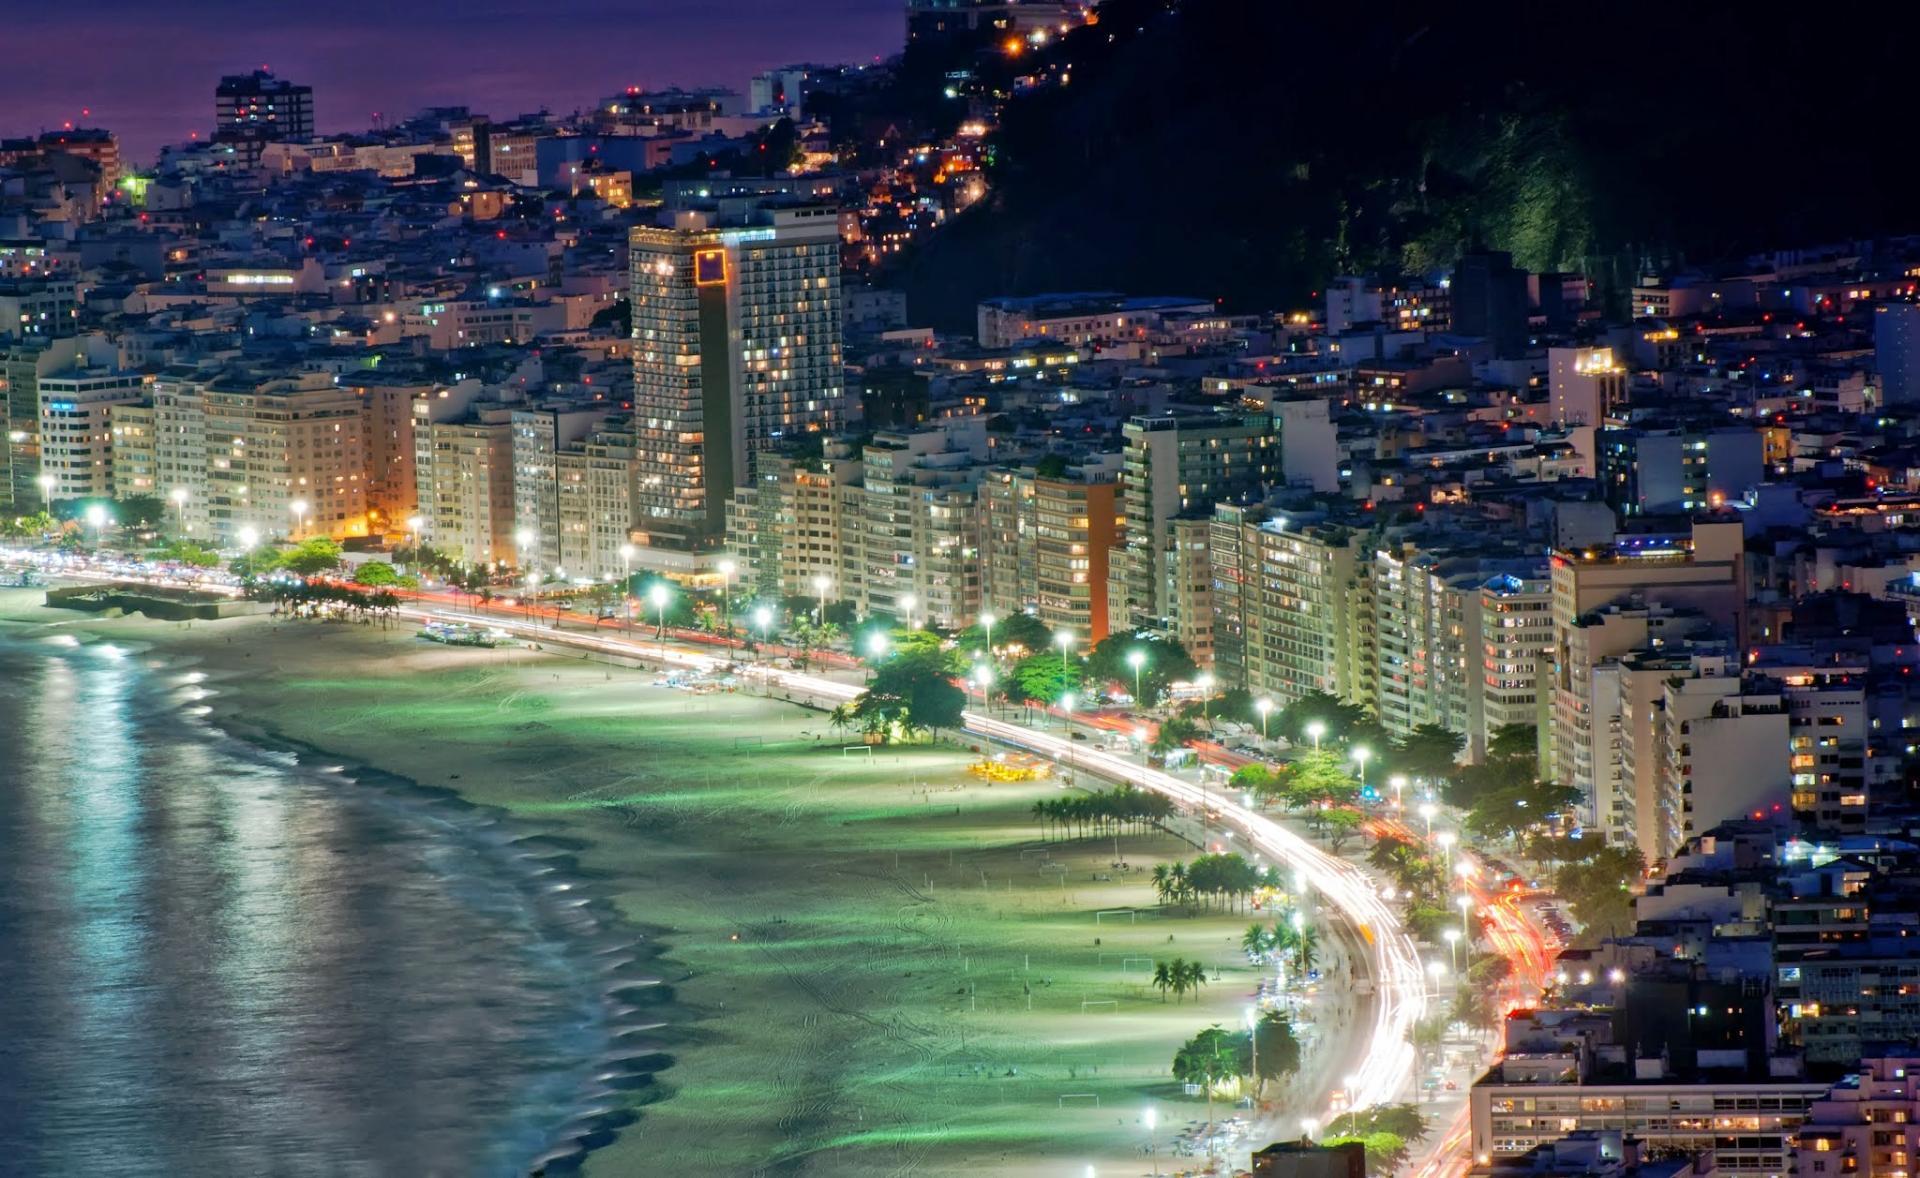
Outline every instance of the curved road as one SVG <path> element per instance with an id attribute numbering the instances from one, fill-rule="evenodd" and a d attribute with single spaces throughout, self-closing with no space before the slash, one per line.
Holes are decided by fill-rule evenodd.
<path id="1" fill-rule="evenodd" d="M 1100 749 L 1081 747 L 1064 738 L 968 711 L 964 717 L 967 730 L 992 740 L 1028 750 L 1111 779 L 1150 788 L 1189 806 L 1210 810 L 1246 842 L 1298 874 L 1343 915 L 1366 943 L 1375 987 L 1373 1025 L 1360 1062 L 1352 1069 L 1351 1108 L 1399 1102 L 1416 1069 L 1409 1031 L 1427 1011 L 1426 979 L 1416 946 L 1372 881 L 1360 869 L 1323 851 L 1271 819 L 1222 794 Z M 656 642 L 542 627 L 537 623 L 460 610 L 414 607 L 402 611 L 424 620 L 460 621 L 498 628 L 527 639 L 658 661 L 704 672 L 725 666 L 722 659 Z M 759 666 L 753 673 L 780 687 L 836 703 L 853 699 L 862 688 L 813 674 Z"/>

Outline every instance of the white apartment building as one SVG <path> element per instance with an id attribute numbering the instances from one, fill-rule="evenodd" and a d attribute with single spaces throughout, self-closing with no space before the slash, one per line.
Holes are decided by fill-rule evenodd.
<path id="1" fill-rule="evenodd" d="M 245 528 L 262 540 L 323 535 L 339 538 L 369 535 L 369 446 L 365 403 L 355 390 L 338 386 L 330 375 L 317 373 L 279 379 L 238 368 L 212 375 L 168 373 L 154 382 L 155 462 L 159 482 L 169 490 L 184 489 L 190 531 L 230 545 Z"/>

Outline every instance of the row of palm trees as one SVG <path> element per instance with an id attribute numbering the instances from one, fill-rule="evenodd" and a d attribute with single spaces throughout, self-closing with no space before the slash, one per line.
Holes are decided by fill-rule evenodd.
<path id="1" fill-rule="evenodd" d="M 1170 991 L 1176 998 L 1182 998 L 1190 992 L 1197 996 L 1198 989 L 1207 983 L 1206 969 L 1200 962 L 1177 958 L 1170 961 L 1156 963 L 1152 984 L 1161 991 L 1163 1002 Z"/>
<path id="2" fill-rule="evenodd" d="M 1309 924 L 1281 920 L 1269 925 L 1256 922 L 1247 929 L 1241 943 L 1250 960 L 1256 963 L 1274 961 L 1290 956 L 1296 977 L 1306 977 L 1318 964 L 1317 950 L 1320 938 L 1316 928 Z"/>
<path id="3" fill-rule="evenodd" d="M 1131 784 L 1123 784 L 1111 790 L 1036 801 L 1031 811 L 1041 824 L 1043 838 L 1052 835 L 1068 838 L 1109 836 L 1120 833 L 1138 834 L 1150 826 L 1162 826 L 1176 811 L 1174 803 L 1164 795 L 1139 789 Z"/>
<path id="4" fill-rule="evenodd" d="M 1246 901 L 1259 891 L 1279 887 L 1278 870 L 1258 868 L 1237 852 L 1199 855 L 1190 863 L 1178 862 L 1156 865 L 1150 878 L 1161 905 L 1176 903 L 1190 907 L 1203 900 L 1209 908 L 1216 902 L 1243 909 Z"/>

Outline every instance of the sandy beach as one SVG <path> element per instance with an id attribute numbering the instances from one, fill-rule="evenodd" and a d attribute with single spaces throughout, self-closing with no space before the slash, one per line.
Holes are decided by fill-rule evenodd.
<path id="1" fill-rule="evenodd" d="M 4 591 L 0 617 L 145 646 L 148 658 L 205 670 L 215 719 L 235 734 L 317 750 L 502 810 L 570 855 L 570 868 L 639 939 L 648 986 L 623 985 L 614 1000 L 646 1012 L 621 1045 L 628 1055 L 656 1054 L 661 1071 L 620 1088 L 605 1111 L 637 1120 L 588 1157 L 588 1174 L 1013 1174 L 1146 1173 L 1144 1103 L 1159 1104 L 1163 1170 L 1167 1137 L 1205 1107 L 1181 1095 L 1166 1071 L 1174 1046 L 1211 1022 L 1237 1022 L 1255 978 L 1236 947 L 1248 916 L 1155 913 L 1145 869 L 1194 850 L 1165 833 L 1043 846 L 1031 806 L 1066 787 L 1057 780 L 990 785 L 966 772 L 966 749 L 846 750 L 818 712 L 747 694 L 698 695 L 656 686 L 650 672 L 523 650 L 451 649 L 418 641 L 413 629 L 247 619 L 185 625 L 43 609 L 35 592 Z M 1153 959 L 1195 957 L 1220 973 L 1197 999 L 1168 1003 L 1146 983 Z M 1139 870 L 1114 871 L 1115 854 Z"/>

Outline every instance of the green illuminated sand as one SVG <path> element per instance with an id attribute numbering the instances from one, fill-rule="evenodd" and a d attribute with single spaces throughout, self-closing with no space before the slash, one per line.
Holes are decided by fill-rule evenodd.
<path id="1" fill-rule="evenodd" d="M 1058 781 L 989 786 L 966 774 L 962 750 L 843 754 L 820 714 L 745 695 L 698 696 L 652 687 L 650 674 L 547 655 L 426 647 L 407 633 L 246 620 L 184 628 L 132 620 L 85 626 L 205 660 L 221 717 L 500 806 L 585 845 L 578 858 L 637 926 L 656 931 L 666 950 L 654 971 L 672 990 L 657 1043 L 677 1061 L 641 1101 L 640 1123 L 590 1159 L 589 1174 L 1081 1174 L 1089 1161 L 1104 1175 L 1147 1173 L 1139 1111 L 1150 1098 L 1160 1107 L 1161 1141 L 1205 1106 L 1180 1096 L 1165 1072 L 1176 1044 L 1211 1021 L 1235 1021 L 1254 985 L 1236 946 L 1248 916 L 1095 918 L 1096 910 L 1153 906 L 1144 867 L 1194 852 L 1172 836 L 1120 840 L 1121 853 L 1143 869 L 1131 881 L 1113 870 L 1111 839 L 1042 848 L 1029 808 L 1062 788 Z M 1178 955 L 1225 968 L 1199 1001 L 1165 1002 L 1145 983 L 1152 958 Z"/>

